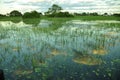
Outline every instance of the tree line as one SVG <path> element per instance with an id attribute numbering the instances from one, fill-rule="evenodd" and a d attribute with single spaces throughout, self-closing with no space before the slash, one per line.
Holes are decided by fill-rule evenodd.
<path id="1" fill-rule="evenodd" d="M 60 5 L 54 4 L 48 9 L 48 11 L 44 13 L 44 17 L 45 16 L 50 17 L 68 17 L 81 16 L 102 16 L 99 14 L 95 12 L 93 13 L 84 13 L 86 12 L 80 13 L 76 13 L 72 14 L 68 12 L 62 12 L 63 8 L 62 10 L 62 7 L 58 6 Z M 14 10 L 12 11 L 6 15 L 0 14 L 0 17 L 7 17 L 5 16 L 13 17 L 17 17 L 30 18 L 41 18 L 39 17 L 43 16 L 43 14 L 40 12 L 35 11 L 27 12 L 26 11 L 23 15 L 20 11 L 16 10 Z M 116 14 L 112 14 L 112 16 L 115 16 L 120 17 L 120 14 L 114 13 Z M 101 15 L 103 16 L 111 16 L 107 14 L 109 13 L 105 13 Z"/>

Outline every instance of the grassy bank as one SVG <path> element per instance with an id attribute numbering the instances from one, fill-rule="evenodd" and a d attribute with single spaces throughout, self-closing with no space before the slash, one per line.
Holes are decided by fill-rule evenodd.
<path id="1" fill-rule="evenodd" d="M 55 20 L 75 20 L 73 19 L 78 20 L 119 20 L 120 22 L 120 17 L 112 16 L 82 16 L 68 17 L 49 17 L 43 16 L 39 19 Z M 16 20 L 17 21 L 22 20 L 22 17 L 0 17 L 0 21 L 9 21 Z M 30 19 L 31 19 L 31 18 L 27 18 Z M 34 18 L 32 18 L 32 19 L 33 19 Z"/>
<path id="2" fill-rule="evenodd" d="M 46 17 L 44 16 L 40 18 L 45 19 L 54 20 L 58 19 L 59 20 L 67 19 L 65 20 L 71 20 L 69 19 L 73 20 L 75 19 L 78 20 L 119 20 L 120 22 L 120 17 L 112 16 L 81 16 L 67 17 L 54 17 L 56 18 L 52 17 Z"/>
<path id="3" fill-rule="evenodd" d="M 0 17 L 0 21 L 4 21 L 15 20 L 22 20 L 22 17 Z"/>
<path id="4" fill-rule="evenodd" d="M 75 19 L 86 20 L 120 20 L 120 17 L 112 16 L 76 16 Z"/>

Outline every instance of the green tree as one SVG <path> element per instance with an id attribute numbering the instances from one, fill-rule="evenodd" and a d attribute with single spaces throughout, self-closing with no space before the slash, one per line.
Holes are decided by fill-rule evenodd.
<path id="1" fill-rule="evenodd" d="M 56 4 L 53 4 L 51 8 L 49 8 L 47 12 L 44 14 L 49 14 L 47 15 L 52 14 L 59 13 L 62 9 L 63 8 Z"/>
<path id="2" fill-rule="evenodd" d="M 107 16 L 108 16 L 108 13 L 105 13 L 102 15 Z"/>
<path id="3" fill-rule="evenodd" d="M 22 13 L 16 10 L 14 10 L 10 12 L 9 16 L 12 17 L 18 17 L 22 16 Z"/>
<path id="4" fill-rule="evenodd" d="M 62 9 L 63 11 L 62 7 L 58 6 L 60 5 L 54 4 L 50 7 L 52 8 L 49 8 L 47 12 L 45 12 L 45 15 L 49 17 L 73 17 L 73 15 L 68 12 L 61 12 Z"/>
<path id="5" fill-rule="evenodd" d="M 120 13 L 114 13 L 113 16 L 120 17 Z"/>
<path id="6" fill-rule="evenodd" d="M 24 13 L 23 18 L 39 18 L 41 14 L 36 11 L 30 11 L 32 12 L 28 12 Z"/>
<path id="7" fill-rule="evenodd" d="M 55 16 L 56 17 L 73 17 L 73 15 L 68 12 L 58 12 L 60 13 L 56 13 Z"/>
<path id="8" fill-rule="evenodd" d="M 94 16 L 98 16 L 98 13 L 95 12 L 93 13 L 86 14 L 89 15 Z"/>
<path id="9" fill-rule="evenodd" d="M 6 15 L 0 14 L 0 17 L 6 17 Z"/>
<path id="10" fill-rule="evenodd" d="M 87 16 L 88 14 L 85 12 L 84 11 L 81 15 L 83 16 Z"/>

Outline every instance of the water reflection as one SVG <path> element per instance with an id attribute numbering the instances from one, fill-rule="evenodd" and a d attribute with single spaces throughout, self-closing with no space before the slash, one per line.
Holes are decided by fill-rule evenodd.
<path id="1" fill-rule="evenodd" d="M 64 20 L 62 21 L 42 20 L 41 20 L 36 23 L 33 22 L 35 21 L 30 21 L 34 23 L 34 24 L 30 23 L 26 24 L 24 22 L 16 23 L 17 24 L 7 21 L 5 22 L 1 21 L 0 24 L 1 28 L 0 29 L 0 68 L 4 70 L 5 72 L 6 80 L 35 80 L 39 79 L 44 80 L 86 80 L 102 80 L 111 80 L 109 79 L 117 80 L 117 75 L 120 71 L 119 68 L 120 64 L 119 61 L 120 53 L 119 55 L 120 49 L 119 51 L 120 45 L 120 36 L 119 38 L 120 32 L 119 23 L 106 22 L 101 24 L 101 22 L 97 21 L 82 21 L 74 20 L 70 21 Z"/>
<path id="2" fill-rule="evenodd" d="M 24 19 L 23 17 L 23 21 L 25 24 L 32 25 L 33 25 L 33 27 L 37 26 L 40 22 L 40 19 L 39 18 L 29 19 Z"/>
<path id="3" fill-rule="evenodd" d="M 14 23 L 18 23 L 22 21 L 22 19 L 20 18 L 16 19 L 10 19 L 10 21 Z"/>

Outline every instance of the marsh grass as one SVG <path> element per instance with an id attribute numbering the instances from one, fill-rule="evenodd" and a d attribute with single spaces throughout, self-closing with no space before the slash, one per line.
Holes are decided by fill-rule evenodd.
<path id="1" fill-rule="evenodd" d="M 92 23 L 88 21 L 84 22 L 88 24 L 81 24 L 85 21 L 78 20 L 77 24 L 73 22 L 73 18 L 44 18 L 44 20 L 46 20 L 51 23 L 48 27 L 44 27 L 37 22 L 36 19 L 26 19 L 27 23 L 23 23 L 23 26 L 27 25 L 27 27 L 22 27 L 16 26 L 14 25 L 18 23 L 7 25 L 7 20 L 4 24 L 8 26 L 4 27 L 0 25 L 0 61 L 0 67 L 5 70 L 7 80 L 19 79 L 32 80 L 36 80 L 40 78 L 43 80 L 58 80 L 62 78 L 64 80 L 79 79 L 86 79 L 84 80 L 90 79 L 90 80 L 94 79 L 96 80 L 98 77 L 106 80 L 110 78 L 109 76 L 111 76 L 112 72 L 108 72 L 105 70 L 109 69 L 112 70 L 113 68 L 117 70 L 118 69 L 115 65 L 111 64 L 112 63 L 106 64 L 106 62 L 111 62 L 111 60 L 116 59 L 118 59 L 119 55 L 117 57 L 112 55 L 117 55 L 117 54 L 108 53 L 104 56 L 103 54 L 102 56 L 97 54 L 95 55 L 91 54 L 91 51 L 97 50 L 103 52 L 100 50 L 105 50 L 109 52 L 110 52 L 110 50 L 114 52 L 113 48 L 116 48 L 120 40 L 120 37 L 118 36 L 120 33 L 119 23 L 101 23 L 93 25 L 88 23 Z M 105 62 L 100 65 L 90 66 L 72 61 L 73 57 L 74 59 L 75 52 L 72 50 L 75 49 L 79 51 L 84 52 L 83 54 L 88 54 L 97 58 L 99 58 L 103 60 Z M 89 78 L 92 76 L 98 76 L 96 77 L 92 77 L 92 79 Z M 114 37 L 114 33 L 118 35 Z M 116 52 L 118 51 L 119 54 L 119 48 Z M 115 64 L 119 65 L 118 62 Z M 40 22 L 42 21 L 40 18 Z M 103 76 L 105 75 L 106 77 Z"/>

